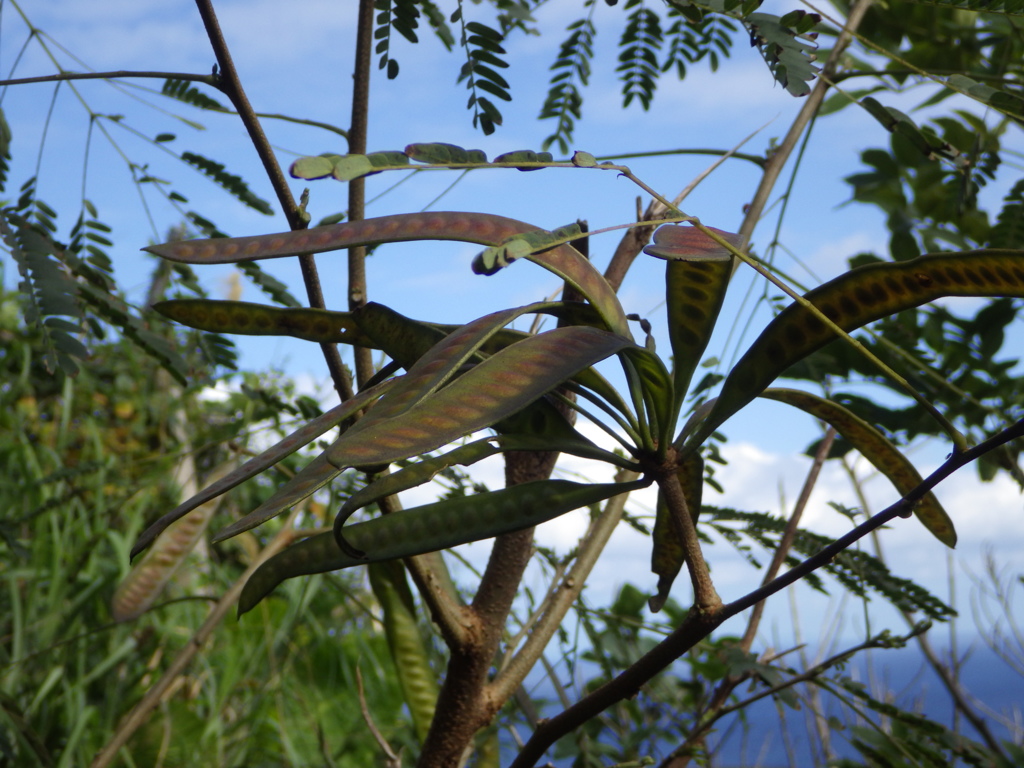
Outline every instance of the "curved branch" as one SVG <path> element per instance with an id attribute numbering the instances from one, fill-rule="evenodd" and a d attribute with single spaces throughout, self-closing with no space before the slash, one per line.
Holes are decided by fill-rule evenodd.
<path id="1" fill-rule="evenodd" d="M 540 725 L 510 768 L 531 768 L 551 745 L 615 703 L 635 695 L 644 684 L 675 661 L 728 619 L 764 600 L 827 564 L 837 555 L 868 534 L 896 518 L 910 516 L 915 504 L 940 483 L 959 469 L 1000 446 L 1024 435 L 1024 418 L 984 442 L 963 452 L 954 452 L 947 461 L 905 496 L 817 553 L 772 581 L 714 612 L 691 610 L 681 626 L 628 669 L 563 712 Z"/>

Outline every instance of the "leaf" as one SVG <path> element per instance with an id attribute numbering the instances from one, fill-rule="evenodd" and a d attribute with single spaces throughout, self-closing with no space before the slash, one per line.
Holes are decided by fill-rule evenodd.
<path id="1" fill-rule="evenodd" d="M 998 215 L 997 223 L 990 229 L 988 246 L 995 248 L 1011 248 L 1024 249 L 1024 179 L 1020 179 L 1013 187 L 1003 200 L 1003 206 Z"/>
<path id="2" fill-rule="evenodd" d="M 892 107 L 885 107 L 872 97 L 863 97 L 859 103 L 890 132 L 905 137 L 924 157 L 943 156 L 963 166 L 965 162 L 961 152 L 955 147 L 936 136 L 932 131 L 918 127 L 907 115 Z"/>
<path id="3" fill-rule="evenodd" d="M 350 544 L 366 553 L 365 559 L 355 558 L 341 551 L 330 532 L 306 539 L 276 555 L 258 568 L 246 583 L 239 601 L 239 615 L 246 613 L 284 580 L 295 576 L 332 571 L 366 563 L 402 558 L 435 551 L 531 527 L 573 510 L 649 486 L 651 481 L 641 480 L 628 483 L 584 484 L 561 480 L 533 481 L 496 491 L 448 500 L 404 510 L 346 527 L 344 536 Z"/>
<path id="4" fill-rule="evenodd" d="M 676 527 L 671 518 L 671 512 L 663 497 L 663 493 L 659 490 L 656 509 L 656 519 L 652 539 L 651 571 L 658 577 L 656 594 L 649 599 L 648 604 L 652 612 L 659 612 L 668 599 L 671 586 L 685 562 L 683 546 Z M 685 457 L 677 472 L 692 523 L 696 526 L 701 511 L 704 476 L 704 462 L 698 452 Z"/>
<path id="5" fill-rule="evenodd" d="M 158 302 L 152 308 L 166 317 L 189 327 L 219 333 L 250 335 L 288 336 L 321 343 L 343 343 L 372 347 L 372 341 L 364 335 L 349 313 L 308 308 L 286 309 L 244 302 L 197 299 L 183 299 Z"/>
<path id="6" fill-rule="evenodd" d="M 996 13 L 1014 16 L 1024 16 L 1024 2 L 1020 0 L 909 0 L 912 2 L 944 8 L 953 8 L 985 13 Z"/>
<path id="7" fill-rule="evenodd" d="M 163 83 L 162 94 L 201 109 L 226 112 L 227 108 L 215 100 L 206 95 L 190 84 L 191 81 L 169 78 Z"/>
<path id="8" fill-rule="evenodd" d="M 1019 118 L 1024 117 L 1024 98 L 1017 94 L 1006 90 L 1000 90 L 979 82 L 960 74 L 950 75 L 947 81 L 950 87 L 1000 111 L 1005 114 Z"/>
<path id="9" fill-rule="evenodd" d="M 627 24 L 619 43 L 621 52 L 618 58 L 620 64 L 616 69 L 623 83 L 623 108 L 628 107 L 634 98 L 640 102 L 644 110 L 648 109 L 653 98 L 658 78 L 661 72 L 657 53 L 661 48 L 663 40 L 659 16 L 641 4 L 629 17 Z"/>
<path id="10" fill-rule="evenodd" d="M 196 168 L 243 203 L 257 211 L 266 215 L 273 215 L 273 210 L 269 203 L 255 195 L 241 177 L 225 172 L 225 165 L 191 152 L 183 152 L 181 156 L 182 160 Z"/>
<path id="11" fill-rule="evenodd" d="M 805 31 L 799 32 L 791 26 L 796 18 L 812 20 L 813 24 L 820 22 L 820 16 L 799 11 L 800 18 L 787 13 L 788 25 L 775 15 L 757 12 L 746 15 L 744 22 L 750 32 L 752 45 L 757 45 L 774 78 L 794 96 L 804 96 L 810 92 L 809 82 L 816 76 L 817 67 L 813 66 L 815 45 L 806 39 L 815 37 L 805 33 L 807 28 L 805 24 L 800 25 Z"/>
<path id="12" fill-rule="evenodd" d="M 290 174 L 295 178 L 312 180 L 329 177 L 334 173 L 336 155 L 323 155 L 319 156 L 302 157 L 293 162 L 289 170 Z"/>
<path id="13" fill-rule="evenodd" d="M 287 290 L 287 286 L 273 276 L 263 271 L 259 266 L 252 262 L 244 262 L 235 266 L 264 293 L 275 302 L 287 307 L 299 308 L 303 305 Z"/>
<path id="14" fill-rule="evenodd" d="M 10 167 L 11 154 L 10 150 L 12 137 L 11 131 L 3 110 L 0 108 L 0 193 L 6 189 L 7 177 Z"/>
<path id="15" fill-rule="evenodd" d="M 551 67 L 552 75 L 549 89 L 538 119 L 556 119 L 555 131 L 543 141 L 542 149 L 546 150 L 553 144 L 557 143 L 562 154 L 569 152 L 569 144 L 572 140 L 576 121 L 581 118 L 582 97 L 576 83 L 584 87 L 588 84 L 591 68 L 590 63 L 593 57 L 593 41 L 596 31 L 589 17 L 572 22 L 566 29 L 571 34 L 561 45 L 556 61 Z"/>
<path id="16" fill-rule="evenodd" d="M 910 462 L 882 433 L 841 405 L 810 393 L 791 389 L 771 388 L 764 391 L 761 396 L 794 406 L 829 424 L 873 465 L 888 478 L 900 493 L 905 496 L 924 481 Z M 926 528 L 940 541 L 950 548 L 955 548 L 957 538 L 953 523 L 933 493 L 928 493 L 914 509 L 914 513 Z"/>

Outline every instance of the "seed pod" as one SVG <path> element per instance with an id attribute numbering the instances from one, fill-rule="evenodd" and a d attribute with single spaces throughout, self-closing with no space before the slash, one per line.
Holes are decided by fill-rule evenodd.
<path id="1" fill-rule="evenodd" d="M 339 548 L 332 533 L 320 534 L 304 540 L 275 555 L 257 569 L 246 584 L 239 601 L 239 615 L 247 612 L 285 579 L 301 575 L 326 572 L 371 562 L 402 558 L 434 551 L 531 527 L 578 508 L 603 501 L 614 496 L 649 486 L 651 481 L 641 480 L 628 483 L 584 484 L 560 480 L 546 480 L 527 483 L 496 491 L 447 500 L 401 511 L 345 527 L 345 536 L 352 546 L 365 552 L 365 559 L 353 557 Z"/>
<path id="2" fill-rule="evenodd" d="M 1024 297 L 1024 251 L 1002 250 L 980 250 L 960 253 L 926 255 L 908 261 L 880 263 L 859 267 L 808 292 L 805 297 L 842 330 L 850 332 L 871 322 L 946 296 L 998 297 Z M 807 308 L 795 302 L 781 312 L 766 328 L 728 375 L 714 408 L 688 443 L 691 448 L 698 445 L 728 418 L 748 403 L 790 366 L 836 338 L 835 333 Z"/>
<path id="3" fill-rule="evenodd" d="M 887 477 L 901 494 L 905 495 L 922 483 L 922 477 L 907 458 L 880 431 L 839 404 L 803 391 L 779 388 L 768 388 L 761 396 L 794 406 L 829 424 L 874 466 Z M 957 536 L 951 519 L 935 496 L 929 491 L 914 508 L 914 513 L 925 527 L 940 541 L 950 548 L 955 547 Z"/>

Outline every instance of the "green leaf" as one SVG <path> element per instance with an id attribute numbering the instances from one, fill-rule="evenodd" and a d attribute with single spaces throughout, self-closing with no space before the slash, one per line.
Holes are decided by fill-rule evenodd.
<path id="1" fill-rule="evenodd" d="M 225 172 L 225 165 L 191 152 L 183 152 L 181 158 L 187 163 L 198 169 L 208 177 L 243 203 L 257 211 L 266 215 L 273 215 L 273 210 L 269 203 L 255 195 L 241 177 Z"/>
<path id="2" fill-rule="evenodd" d="M 345 182 L 369 175 L 373 172 L 374 166 L 366 155 L 356 154 L 341 155 L 334 158 L 332 174 L 334 179 Z"/>
<path id="3" fill-rule="evenodd" d="M 322 156 L 304 157 L 293 162 L 289 170 L 292 177 L 310 180 L 325 178 L 333 175 L 337 155 L 320 155 Z"/>
<path id="4" fill-rule="evenodd" d="M 764 13 L 751 13 L 745 17 L 744 22 L 750 31 L 752 44 L 756 44 L 775 79 L 794 96 L 804 96 L 810 92 L 809 82 L 816 76 L 817 68 L 811 63 L 815 60 L 813 36 L 804 34 L 821 20 L 817 14 L 808 14 L 803 11 L 794 11 L 786 16 L 791 22 L 799 19 L 799 28 L 795 29 L 776 16 Z"/>
<path id="5" fill-rule="evenodd" d="M 190 81 L 170 78 L 163 83 L 162 94 L 201 109 L 225 112 L 227 108 L 217 101 L 206 95 L 191 85 Z"/>
<path id="6" fill-rule="evenodd" d="M 874 466 L 887 477 L 903 496 L 922 484 L 922 477 L 904 455 L 880 432 L 868 423 L 837 403 L 829 401 L 807 392 L 789 389 L 771 388 L 764 391 L 761 396 L 794 406 L 829 424 Z M 955 547 L 957 538 L 953 523 L 933 493 L 928 493 L 914 509 L 914 513 L 922 523 L 937 539 L 950 548 Z"/>
<path id="7" fill-rule="evenodd" d="M 526 483 L 501 490 L 448 500 L 396 512 L 379 518 L 345 527 L 345 538 L 351 545 L 366 553 L 364 559 L 352 557 L 340 549 L 331 533 L 321 534 L 304 540 L 273 557 L 257 569 L 246 584 L 239 601 L 239 615 L 247 612 L 284 580 L 297 576 L 331 571 L 372 562 L 402 558 L 439 550 L 531 527 L 576 509 L 600 502 L 612 497 L 649 486 L 651 481 L 641 480 L 629 483 L 584 484 L 561 480 L 545 480 Z"/>
<path id="8" fill-rule="evenodd" d="M 871 322 L 946 296 L 992 297 L 997 296 L 1024 297 L 1024 251 L 1002 250 L 980 250 L 959 253 L 927 255 L 906 261 L 865 265 L 857 268 L 808 292 L 805 297 L 843 331 L 850 332 Z M 808 309 L 794 302 L 780 313 L 765 329 L 728 375 L 713 410 L 686 443 L 692 450 L 729 417 L 752 400 L 788 367 L 835 339 L 835 333 Z"/>

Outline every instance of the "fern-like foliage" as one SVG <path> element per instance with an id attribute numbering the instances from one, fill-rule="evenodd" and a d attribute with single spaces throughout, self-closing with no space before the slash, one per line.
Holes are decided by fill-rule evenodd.
<path id="1" fill-rule="evenodd" d="M 729 58 L 732 46 L 732 35 L 737 31 L 737 25 L 727 17 L 719 14 L 706 14 L 697 22 L 684 17 L 679 9 L 671 8 L 669 18 L 673 19 L 671 26 L 666 30 L 664 36 L 668 43 L 666 54 L 661 66 L 661 72 L 667 72 L 674 67 L 680 80 L 685 79 L 687 72 L 687 65 L 696 63 L 707 57 L 712 72 L 716 71 L 720 63 L 720 55 Z"/>
<path id="2" fill-rule="evenodd" d="M 246 205 L 266 215 L 271 215 L 273 211 L 270 204 L 251 191 L 245 181 L 239 176 L 226 172 L 224 165 L 194 153 L 188 152 L 183 152 L 180 158 L 202 172 L 220 186 Z"/>
<path id="3" fill-rule="evenodd" d="M 444 14 L 432 0 L 418 0 L 423 13 L 436 36 L 442 43 L 449 52 L 453 49 L 455 42 L 454 36 Z"/>
<path id="4" fill-rule="evenodd" d="M 641 4 L 639 0 L 631 0 L 625 7 L 639 6 L 629 15 L 626 27 L 620 40 L 619 65 L 616 69 L 623 83 L 623 106 L 628 107 L 635 97 L 646 111 L 649 107 L 657 86 L 657 79 L 661 72 L 658 53 L 663 45 L 663 35 L 659 16 Z"/>
<path id="5" fill-rule="evenodd" d="M 416 32 L 420 11 L 415 0 L 376 0 L 375 5 L 377 12 L 374 38 L 378 40 L 376 47 L 376 53 L 380 54 L 379 69 L 386 69 L 388 79 L 395 79 L 399 72 L 399 62 L 391 56 L 391 48 L 392 30 L 396 31 L 411 43 L 418 43 Z"/>
<path id="6" fill-rule="evenodd" d="M 1013 187 L 1009 193 L 1004 199 L 1002 208 L 998 216 L 996 224 L 992 227 L 989 237 L 989 247 L 1000 248 L 1020 249 L 1024 248 L 1024 179 L 1020 179 Z"/>
<path id="7" fill-rule="evenodd" d="M 814 78 L 817 68 L 813 66 L 816 34 L 810 31 L 820 20 L 820 16 L 797 9 L 781 18 L 760 12 L 747 15 L 744 21 L 751 36 L 751 42 L 758 47 L 776 81 L 794 96 L 803 96 L 810 92 L 809 81 Z"/>
<path id="8" fill-rule="evenodd" d="M 83 342 L 88 330 L 97 338 L 104 338 L 106 326 L 111 326 L 150 356 L 182 383 L 186 380 L 187 364 L 165 337 L 150 331 L 138 312 L 130 306 L 118 292 L 111 261 L 105 249 L 112 246 L 109 226 L 98 220 L 96 210 L 89 201 L 84 201 L 84 210 L 71 230 L 69 243 L 65 246 L 55 241 L 56 215 L 43 201 L 35 199 L 34 180 L 30 180 L 24 187 L 16 205 L 0 212 L 0 232 L 17 265 L 22 279 L 19 288 L 26 298 L 25 320 L 41 332 L 45 363 L 50 371 L 59 369 L 68 375 L 76 376 L 81 361 L 87 358 L 89 350 Z"/>
<path id="9" fill-rule="evenodd" d="M 226 107 L 214 99 L 206 95 L 192 85 L 190 81 L 168 78 L 162 86 L 162 94 L 200 109 L 216 111 L 227 111 Z"/>
<path id="10" fill-rule="evenodd" d="M 538 119 L 556 119 L 556 128 L 543 142 L 542 149 L 546 150 L 556 142 L 562 154 L 567 154 L 572 140 L 576 121 L 581 118 L 582 97 L 577 85 L 588 86 L 593 55 L 593 43 L 596 32 L 590 16 L 575 21 L 568 26 L 569 37 L 562 43 L 556 60 L 551 68 L 553 72 L 548 93 Z"/>
<path id="11" fill-rule="evenodd" d="M 10 129 L 2 109 L 0 109 L 0 192 L 5 191 L 11 158 L 10 147 L 12 136 Z"/>
<path id="12" fill-rule="evenodd" d="M 84 332 L 84 316 L 77 283 L 58 256 L 59 248 L 50 235 L 56 230 L 53 210 L 34 198 L 34 179 L 30 179 L 21 189 L 21 196 L 15 206 L 0 211 L 0 236 L 16 263 L 21 278 L 18 288 L 26 298 L 25 321 L 41 331 L 45 365 L 51 373 L 58 369 L 70 376 L 78 375 L 80 361 L 87 357 L 88 351 L 80 339 Z"/>
<path id="13" fill-rule="evenodd" d="M 501 45 L 504 37 L 502 33 L 479 22 L 464 22 L 461 4 L 451 17 L 453 22 L 463 22 L 461 42 L 466 54 L 466 60 L 456 82 L 464 82 L 471 95 L 466 106 L 473 111 L 473 125 L 480 128 L 485 135 L 490 135 L 503 120 L 501 113 L 483 92 L 505 101 L 511 101 L 511 96 L 508 92 L 509 84 L 495 69 L 508 68 L 508 63 L 501 58 L 507 53 Z"/>
<path id="14" fill-rule="evenodd" d="M 863 551 L 847 549 L 835 557 L 824 569 L 854 595 L 867 599 L 869 590 L 875 592 L 902 611 L 910 613 L 922 613 L 929 618 L 944 622 L 957 614 L 954 610 L 922 587 L 907 579 L 894 575 L 881 560 Z M 702 506 L 701 524 L 710 526 L 752 562 L 756 563 L 744 538 L 750 539 L 770 552 L 775 549 L 786 525 L 785 519 L 767 514 Z M 812 555 L 835 542 L 828 537 L 799 528 L 793 542 L 793 552 L 804 557 Z M 811 578 L 807 583 L 820 591 L 825 591 L 820 580 Z M 786 565 L 793 566 L 799 562 L 796 557 L 789 557 Z M 737 528 L 734 523 L 739 523 L 743 527 Z"/>
<path id="15" fill-rule="evenodd" d="M 303 306 L 288 290 L 286 285 L 264 271 L 255 262 L 243 262 L 238 264 L 239 269 L 262 291 L 276 303 L 289 307 L 299 307 Z"/>
<path id="16" fill-rule="evenodd" d="M 1015 16 L 1024 16 L 1024 0 L 910 0 L 911 2 L 953 9 L 959 9 L 978 12 L 991 13 L 996 13 Z"/>

